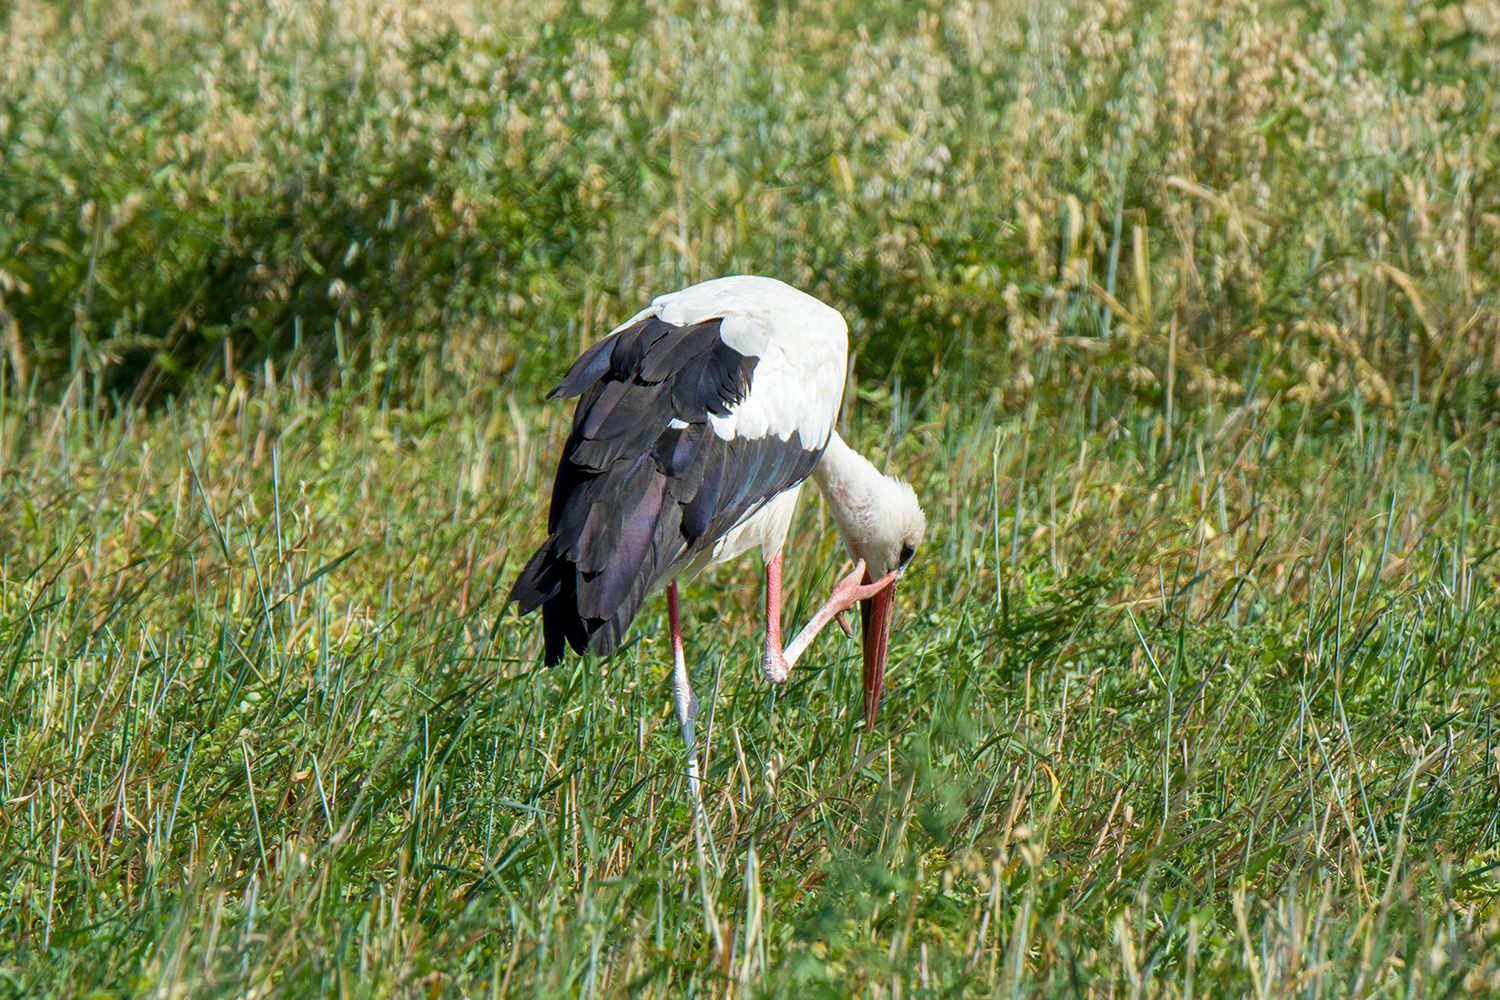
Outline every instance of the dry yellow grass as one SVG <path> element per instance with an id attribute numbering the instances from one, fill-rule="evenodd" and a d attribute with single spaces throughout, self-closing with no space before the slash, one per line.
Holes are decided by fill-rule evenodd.
<path id="1" fill-rule="evenodd" d="M 496 3 L 197 5 L 156 0 L 68 14 L 46 3 L 17 3 L 4 23 L 7 163 L 12 205 L 0 250 L 3 290 L 23 348 L 55 392 L 81 349 L 96 369 L 194 333 L 263 355 L 292 347 L 298 315 L 321 345 L 338 315 L 352 343 L 368 341 L 374 308 L 382 310 L 386 336 L 428 352 L 456 331 L 495 331 L 504 353 L 531 352 L 538 328 L 582 327 L 544 355 L 554 363 L 613 316 L 665 287 L 732 271 L 773 271 L 848 307 L 872 371 L 917 377 L 961 341 L 997 359 L 981 373 L 1018 391 L 1059 371 L 1060 355 L 1099 366 L 1101 388 L 1169 394 L 1181 404 L 1236 399 L 1257 359 L 1273 359 L 1268 376 L 1315 403 L 1352 392 L 1384 408 L 1413 383 L 1440 396 L 1500 365 L 1493 256 L 1500 233 L 1493 177 L 1500 127 L 1490 109 L 1496 15 L 1483 3 L 1414 10 L 1388 4 L 1317 16 L 1276 5 L 1176 3 L 1162 10 L 1099 2 L 1036 10 L 1004 3 L 854 12 L 832 5 L 556 10 Z M 1068 340 L 1117 333 L 1128 348 L 1099 355 Z"/>

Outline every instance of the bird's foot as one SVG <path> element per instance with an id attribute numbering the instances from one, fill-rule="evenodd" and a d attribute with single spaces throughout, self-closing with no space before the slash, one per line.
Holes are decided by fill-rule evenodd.
<path id="1" fill-rule="evenodd" d="M 864 582 L 866 567 L 863 560 L 858 560 L 849 574 L 837 583 L 832 590 L 825 607 L 834 613 L 840 615 L 854 607 L 859 602 L 873 597 L 897 579 L 901 573 L 900 569 L 894 570 L 877 580 L 869 583 Z"/>

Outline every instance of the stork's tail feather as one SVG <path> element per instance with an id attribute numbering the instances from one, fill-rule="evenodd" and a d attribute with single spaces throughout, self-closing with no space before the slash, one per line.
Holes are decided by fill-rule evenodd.
<path id="1" fill-rule="evenodd" d="M 557 596 L 562 588 L 563 575 L 559 560 L 552 557 L 552 540 L 548 539 L 532 556 L 525 565 L 512 587 L 506 602 L 518 603 L 520 615 L 528 614 Z"/>
<path id="2" fill-rule="evenodd" d="M 577 612 L 574 594 L 570 588 L 566 592 L 546 602 L 542 607 L 544 642 L 544 663 L 548 666 L 553 666 L 561 662 L 565 654 L 565 648 L 569 646 L 577 653 L 583 652 L 590 638 L 587 623 Z"/>
<path id="3" fill-rule="evenodd" d="M 548 667 L 561 663 L 569 646 L 577 655 L 587 651 L 600 656 L 608 655 L 617 648 L 626 629 L 649 589 L 649 578 L 639 578 L 629 589 L 611 619 L 588 618 L 579 611 L 578 580 L 579 571 L 574 563 L 553 551 L 553 539 L 549 539 L 533 554 L 514 583 L 507 600 L 516 603 L 520 614 L 525 615 L 540 608 L 542 613 L 544 662 Z"/>
<path id="4" fill-rule="evenodd" d="M 557 557 L 553 551 L 553 540 L 549 538 L 531 557 L 512 586 L 507 602 L 516 602 L 520 614 L 525 615 L 541 607 L 544 633 L 544 660 L 549 667 L 562 661 L 566 645 L 581 653 L 589 638 L 586 625 L 576 609 L 576 579 L 573 565 Z"/>

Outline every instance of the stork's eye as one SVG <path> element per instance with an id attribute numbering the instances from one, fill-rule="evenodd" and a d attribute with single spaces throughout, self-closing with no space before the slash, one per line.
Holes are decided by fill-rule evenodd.
<path id="1" fill-rule="evenodd" d="M 904 568 L 908 564 L 915 554 L 915 548 L 909 543 L 903 543 L 899 559 L 899 566 Z"/>

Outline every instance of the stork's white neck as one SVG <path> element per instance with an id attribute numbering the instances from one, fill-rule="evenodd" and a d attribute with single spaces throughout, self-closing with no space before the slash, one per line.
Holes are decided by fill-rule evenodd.
<path id="1" fill-rule="evenodd" d="M 811 473 L 827 503 L 840 535 L 854 556 L 864 559 L 873 578 L 881 576 L 899 564 L 901 548 L 905 542 L 919 543 L 925 526 L 925 520 L 910 486 L 898 479 L 881 474 L 872 463 L 854 451 L 833 431 L 821 460 Z"/>
<path id="2" fill-rule="evenodd" d="M 825 451 L 811 474 L 830 505 L 841 506 L 846 512 L 851 507 L 868 503 L 871 484 L 883 477 L 872 463 L 849 447 L 835 430 L 830 435 Z"/>

